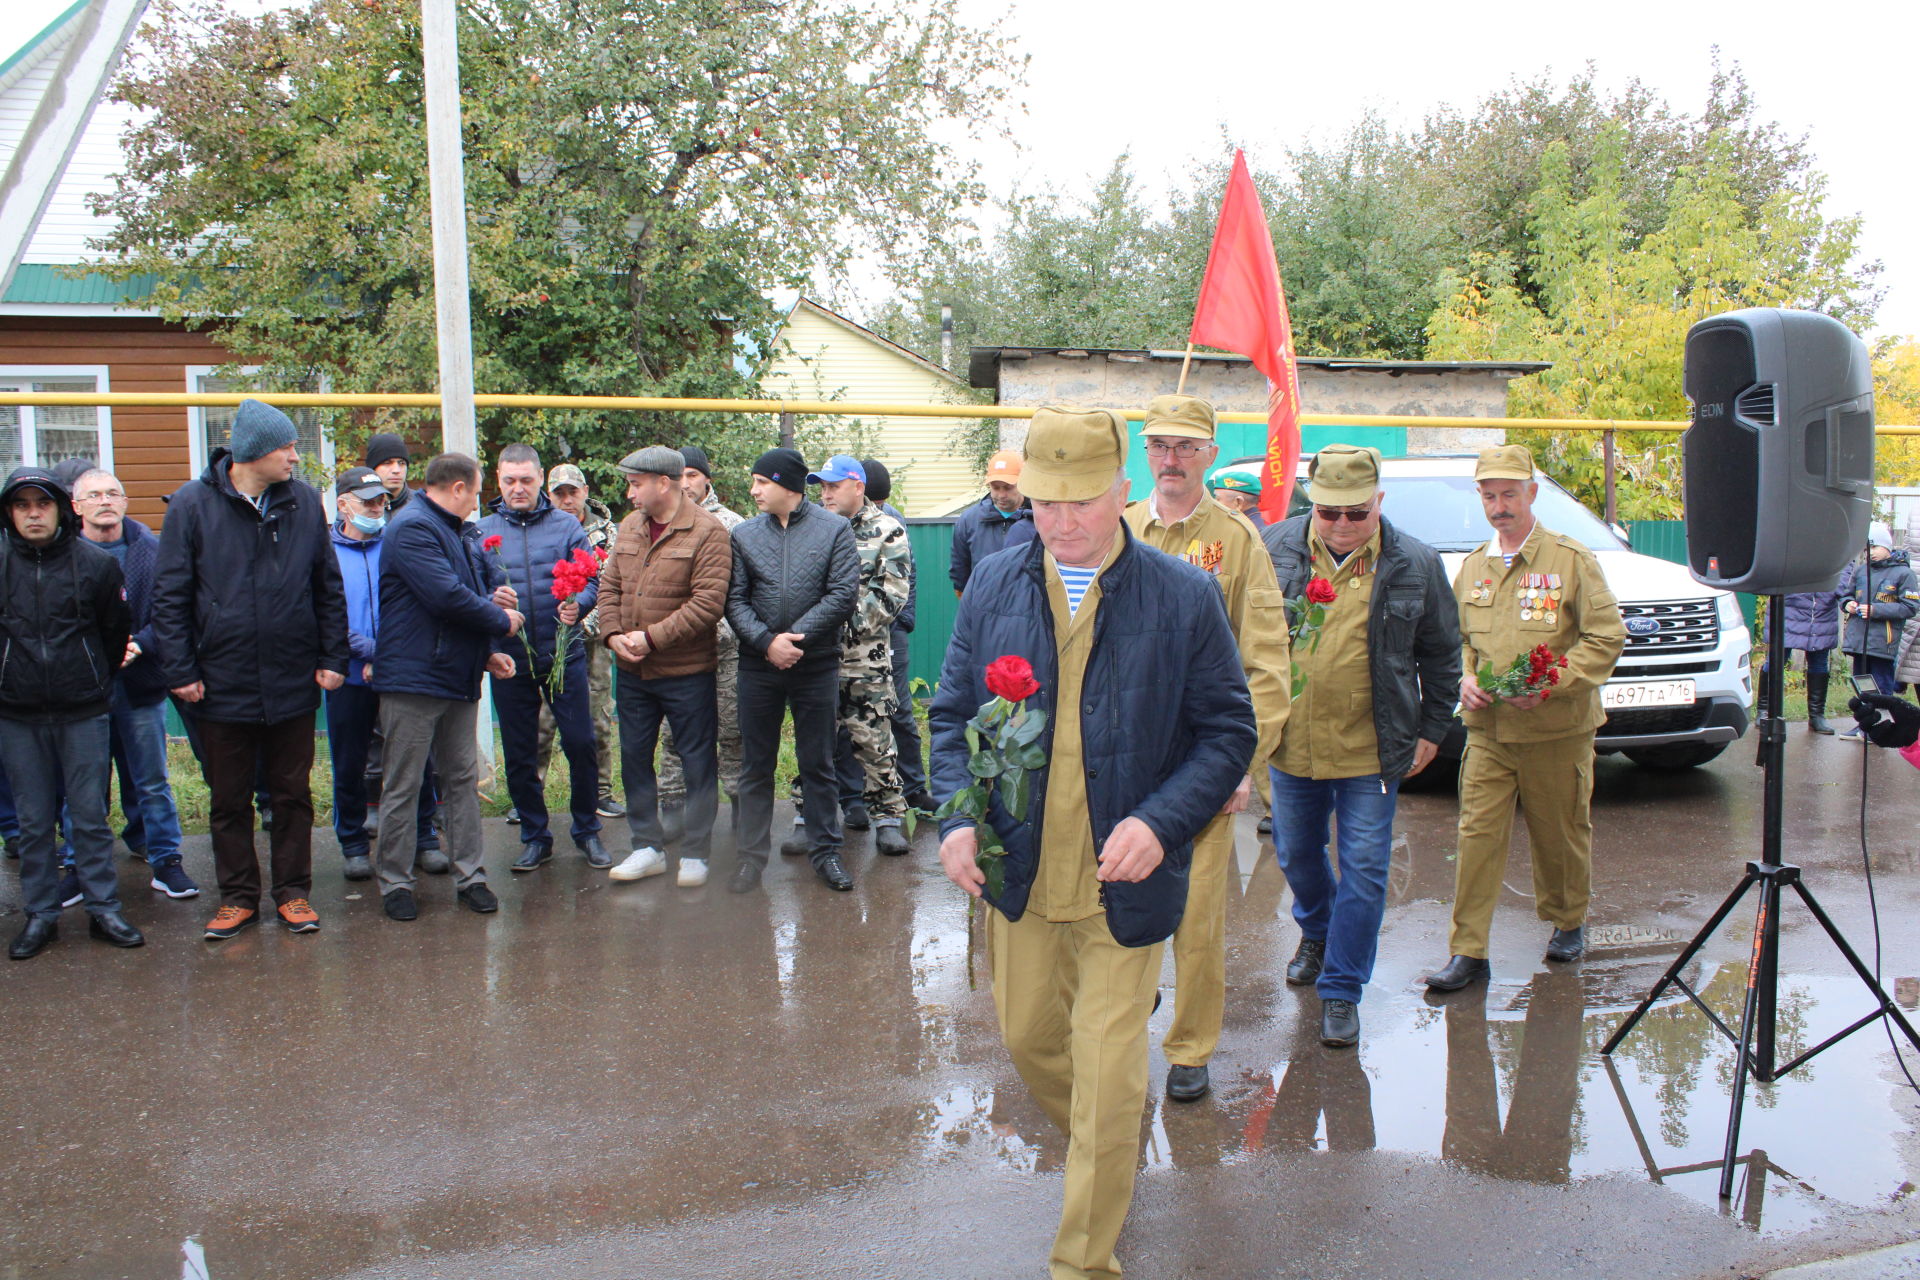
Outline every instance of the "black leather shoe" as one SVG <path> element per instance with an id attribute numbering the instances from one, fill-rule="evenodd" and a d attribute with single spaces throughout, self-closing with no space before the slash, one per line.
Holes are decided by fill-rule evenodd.
<path id="1" fill-rule="evenodd" d="M 451 863 L 445 851 L 440 848 L 418 850 L 416 856 L 416 866 L 423 874 L 444 875 L 450 871 Z"/>
<path id="2" fill-rule="evenodd" d="M 1424 981 L 1430 989 L 1438 991 L 1456 991 L 1478 980 L 1484 980 L 1490 977 L 1490 967 L 1486 959 L 1455 954 L 1442 969 L 1425 977 Z"/>
<path id="3" fill-rule="evenodd" d="M 54 942 L 58 935 L 57 920 L 34 917 L 29 919 L 24 927 L 9 946 L 9 957 L 14 960 L 25 960 L 34 957 Z"/>
<path id="4" fill-rule="evenodd" d="M 103 911 L 90 914 L 89 933 L 91 937 L 125 949 L 143 946 L 145 939 L 141 932 L 133 926 L 117 911 Z"/>
<path id="5" fill-rule="evenodd" d="M 1325 940 L 1302 937 L 1294 955 L 1286 970 L 1286 980 L 1289 985 L 1302 986 L 1313 983 L 1322 972 L 1325 949 Z"/>
<path id="6" fill-rule="evenodd" d="M 1356 1003 L 1346 999 L 1331 998 L 1323 1000 L 1321 1023 L 1321 1043 L 1327 1046 L 1339 1048 L 1350 1047 L 1356 1043 L 1360 1035 L 1360 1021 Z"/>
<path id="7" fill-rule="evenodd" d="M 780 851 L 783 856 L 804 856 L 812 851 L 812 842 L 804 827 L 796 826 L 793 831 L 781 844 Z"/>
<path id="8" fill-rule="evenodd" d="M 1571 929 L 1554 929 L 1545 952 L 1545 957 L 1548 961 L 1567 962 L 1579 959 L 1584 954 L 1584 926 L 1577 926 Z"/>
<path id="9" fill-rule="evenodd" d="M 459 902 L 475 913 L 485 914 L 497 912 L 499 904 L 497 898 L 485 882 L 475 882 L 458 890 L 456 896 Z"/>
<path id="10" fill-rule="evenodd" d="M 389 919 L 401 922 L 414 921 L 418 916 L 417 904 L 411 890 L 406 888 L 398 888 L 383 894 L 383 908 Z"/>
<path id="11" fill-rule="evenodd" d="M 530 844 L 525 847 L 521 856 L 511 865 L 510 870 L 517 874 L 530 872 L 539 868 L 553 857 L 551 844 Z"/>
<path id="12" fill-rule="evenodd" d="M 863 803 L 855 803 L 844 806 L 842 812 L 844 824 L 849 830 L 862 831 L 867 830 L 871 825 L 870 814 Z"/>
<path id="13" fill-rule="evenodd" d="M 604 869 L 613 865 L 613 858 L 605 848 L 597 834 L 589 834 L 577 842 L 590 867 Z"/>
<path id="14" fill-rule="evenodd" d="M 372 879 L 374 874 L 369 855 L 349 855 L 343 859 L 343 878 L 348 881 L 360 882 Z"/>
<path id="15" fill-rule="evenodd" d="M 1193 1102 L 1206 1095 L 1210 1090 L 1209 1068 L 1205 1065 L 1187 1066 L 1174 1064 L 1169 1067 L 1166 1084 L 1166 1094 L 1169 1099 L 1181 1102 Z"/>
<path id="16" fill-rule="evenodd" d="M 909 852 L 910 846 L 901 827 L 896 825 L 882 825 L 875 831 L 875 848 L 881 855 L 896 856 L 903 855 Z"/>
<path id="17" fill-rule="evenodd" d="M 853 879 L 845 869 L 838 852 L 824 856 L 815 866 L 815 872 L 824 883 L 833 890 L 840 892 L 850 891 L 854 886 Z"/>
<path id="18" fill-rule="evenodd" d="M 906 797 L 907 805 L 916 811 L 928 817 L 932 817 L 939 806 L 929 792 L 923 789 L 917 791 Z"/>
<path id="19" fill-rule="evenodd" d="M 758 864 L 743 860 L 738 863 L 729 885 L 729 891 L 736 894 L 742 894 L 752 892 L 760 887 L 762 878 L 762 869 Z"/>

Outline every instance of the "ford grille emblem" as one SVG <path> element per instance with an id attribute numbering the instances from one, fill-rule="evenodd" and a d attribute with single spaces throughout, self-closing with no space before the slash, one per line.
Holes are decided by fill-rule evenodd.
<path id="1" fill-rule="evenodd" d="M 1634 616 L 1625 620 L 1626 629 L 1629 634 L 1638 635 L 1646 635 L 1655 633 L 1659 631 L 1660 625 L 1657 619 L 1649 616 Z"/>

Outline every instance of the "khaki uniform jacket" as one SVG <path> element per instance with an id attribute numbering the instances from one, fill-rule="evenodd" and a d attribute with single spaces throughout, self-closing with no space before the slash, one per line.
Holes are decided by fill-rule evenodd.
<path id="1" fill-rule="evenodd" d="M 1569 660 L 1547 700 L 1530 710 L 1517 710 L 1497 698 L 1491 708 L 1461 712 L 1468 731 L 1502 742 L 1546 741 L 1594 731 L 1607 719 L 1598 696 L 1625 644 L 1625 627 L 1615 599 L 1592 552 L 1574 539 L 1550 531 L 1537 523 L 1508 568 L 1492 540 L 1468 555 L 1455 577 L 1454 590 L 1460 606 L 1464 672 L 1477 673 L 1484 662 L 1499 673 L 1517 657 L 1541 644 Z"/>
<path id="2" fill-rule="evenodd" d="M 1291 657 L 1285 600 L 1276 579 L 1273 563 L 1259 533 L 1246 518 L 1230 510 L 1207 494 L 1187 519 L 1165 525 L 1154 512 L 1152 498 L 1129 504 L 1124 515 L 1131 532 L 1143 543 L 1191 563 L 1210 574 L 1220 588 L 1252 698 L 1258 737 L 1252 768 L 1262 771 L 1277 749 L 1290 711 Z"/>
<path id="3" fill-rule="evenodd" d="M 599 607 L 605 637 L 641 629 L 647 632 L 651 652 L 637 665 L 615 657 L 619 668 L 646 679 L 697 674 L 717 669 L 716 631 L 729 588 L 732 560 L 729 534 L 720 521 L 692 501 L 685 501 L 658 542 L 649 540 L 646 512 L 637 510 L 621 521 L 613 551 L 601 573 Z"/>

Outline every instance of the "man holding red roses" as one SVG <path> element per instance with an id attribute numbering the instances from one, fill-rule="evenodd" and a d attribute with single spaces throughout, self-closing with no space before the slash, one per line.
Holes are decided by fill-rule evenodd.
<path id="1" fill-rule="evenodd" d="M 1289 651 L 1285 605 L 1267 552 L 1253 526 L 1209 495 L 1203 481 L 1218 452 L 1215 407 L 1206 400 L 1186 395 L 1162 395 L 1149 403 L 1142 431 L 1155 486 L 1147 498 L 1126 508 L 1127 527 L 1144 543 L 1187 561 L 1210 575 L 1221 590 L 1254 706 L 1259 734 L 1253 766 L 1257 770 L 1276 748 L 1289 708 Z M 1249 774 L 1196 839 L 1189 881 L 1187 910 L 1173 940 L 1176 985 L 1172 1020 L 1163 1045 L 1169 1065 L 1166 1095 L 1177 1101 L 1195 1101 L 1210 1089 L 1208 1063 L 1217 1046 L 1223 1018 L 1225 989 L 1225 919 L 1234 840 L 1234 816 L 1247 809 L 1255 780 Z"/>
<path id="2" fill-rule="evenodd" d="M 1469 737 L 1460 776 L 1458 852 L 1449 963 L 1425 979 L 1430 989 L 1452 992 L 1489 975 L 1488 946 L 1492 919 L 1503 879 L 1516 807 L 1527 816 L 1536 914 L 1552 926 L 1545 959 L 1558 962 L 1577 960 L 1584 952 L 1584 922 L 1590 898 L 1592 832 L 1590 810 L 1596 729 L 1606 720 L 1599 694 L 1626 642 L 1623 617 L 1593 553 L 1578 541 L 1540 527 L 1531 510 L 1538 491 L 1530 452 L 1518 444 L 1481 450 L 1474 474 L 1485 514 L 1497 537 L 1469 554 L 1453 580 L 1464 640 L 1460 706 Z M 1566 662 L 1550 692 L 1498 697 L 1480 686 L 1476 673 L 1484 661 L 1497 671 L 1541 645 Z"/>
<path id="3" fill-rule="evenodd" d="M 1308 496 L 1314 508 L 1263 532 L 1282 589 L 1315 632 L 1296 643 L 1297 693 L 1270 771 L 1276 853 L 1295 895 L 1293 914 L 1302 936 L 1285 976 L 1291 985 L 1315 984 L 1322 1001 L 1321 1042 L 1336 1048 L 1354 1045 L 1360 1034 L 1359 1006 L 1373 969 L 1385 906 L 1397 796 L 1401 781 L 1428 766 L 1450 727 L 1459 675 L 1459 637 L 1445 570 L 1437 552 L 1382 519 L 1378 451 L 1338 443 L 1322 449 L 1310 463 Z M 1337 878 L 1328 848 L 1330 817 L 1339 841 Z"/>
<path id="4" fill-rule="evenodd" d="M 1220 589 L 1201 569 L 1144 547 L 1125 527 L 1127 422 L 1115 412 L 1041 409 L 1026 436 L 1022 484 L 1033 503 L 1037 542 L 981 561 L 962 598 L 930 719 L 935 797 L 943 802 L 941 861 L 948 878 L 988 903 L 988 943 L 1003 1040 L 1035 1098 L 1069 1138 L 1062 1218 L 1050 1257 L 1054 1277 L 1118 1276 L 1114 1249 L 1132 1193 L 1148 1079 L 1147 1031 L 1166 939 L 1180 926 L 1195 838 L 1232 797 L 1256 750 L 1255 715 Z M 1004 850 L 990 879 L 977 860 L 982 841 L 961 792 L 977 794 L 973 768 L 993 768 L 989 752 L 970 749 L 969 721 L 1002 695 L 1022 695 L 1022 714 L 1045 713 L 1012 807 L 995 787 L 984 816 Z"/>

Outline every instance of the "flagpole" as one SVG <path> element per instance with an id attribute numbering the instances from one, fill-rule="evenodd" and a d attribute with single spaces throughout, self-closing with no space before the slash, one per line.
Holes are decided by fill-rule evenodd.
<path id="1" fill-rule="evenodd" d="M 1194 351 L 1193 345 L 1190 341 L 1186 347 L 1185 354 L 1176 389 L 1176 394 L 1184 393 L 1184 388 Z"/>

